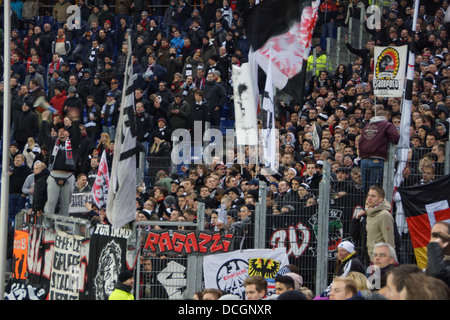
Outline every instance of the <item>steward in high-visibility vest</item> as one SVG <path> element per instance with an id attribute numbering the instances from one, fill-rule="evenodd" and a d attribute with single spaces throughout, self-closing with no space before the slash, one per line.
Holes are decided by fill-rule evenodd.
<path id="1" fill-rule="evenodd" d="M 322 49 L 320 45 L 316 45 L 315 47 L 316 51 L 315 64 L 315 72 L 316 76 L 319 76 L 321 70 L 326 70 L 327 68 L 326 67 L 327 57 L 325 53 Z M 314 68 L 314 55 L 315 54 L 311 53 L 307 61 L 307 72 L 312 72 Z"/>

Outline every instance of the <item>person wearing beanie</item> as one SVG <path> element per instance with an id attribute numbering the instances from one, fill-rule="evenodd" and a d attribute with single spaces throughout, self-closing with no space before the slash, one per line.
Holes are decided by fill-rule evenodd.
<path id="1" fill-rule="evenodd" d="M 365 269 L 364 265 L 362 261 L 357 254 L 354 244 L 350 241 L 344 240 L 338 246 L 337 253 L 336 272 L 336 276 L 341 276 L 345 277 L 348 273 L 352 271 L 359 272 L 365 274 Z"/>
<path id="2" fill-rule="evenodd" d="M 126 269 L 119 274 L 114 290 L 110 295 L 108 300 L 134 300 L 134 296 L 132 293 L 134 281 L 134 276 L 132 272 Z"/>

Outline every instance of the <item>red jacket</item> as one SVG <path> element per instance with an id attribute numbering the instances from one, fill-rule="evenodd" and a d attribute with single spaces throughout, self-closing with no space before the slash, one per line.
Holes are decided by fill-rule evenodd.
<path id="1" fill-rule="evenodd" d="M 359 155 L 361 159 L 372 157 L 382 158 L 386 160 L 388 152 L 389 143 L 397 144 L 400 136 L 394 125 L 386 120 L 385 116 L 377 116 L 372 118 L 368 124 L 363 129 L 359 143 Z"/>
<path id="2" fill-rule="evenodd" d="M 63 115 L 63 110 L 64 102 L 67 98 L 67 94 L 64 89 L 60 94 L 56 95 L 51 99 L 49 103 L 56 109 L 59 114 Z"/>

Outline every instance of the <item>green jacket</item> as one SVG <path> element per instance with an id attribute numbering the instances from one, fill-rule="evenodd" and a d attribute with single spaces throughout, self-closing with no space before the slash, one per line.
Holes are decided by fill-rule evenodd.
<path id="1" fill-rule="evenodd" d="M 382 242 L 390 244 L 391 246 L 395 248 L 394 220 L 390 212 L 391 204 L 387 200 L 383 200 L 378 206 L 370 209 L 366 210 L 367 216 L 367 222 L 366 226 L 367 234 L 367 248 L 369 256 L 371 261 L 373 261 L 373 255 L 374 245 L 377 243 Z"/>

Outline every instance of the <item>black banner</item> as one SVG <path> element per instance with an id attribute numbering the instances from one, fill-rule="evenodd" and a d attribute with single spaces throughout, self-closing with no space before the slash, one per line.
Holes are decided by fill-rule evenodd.
<path id="1" fill-rule="evenodd" d="M 109 225 L 97 224 L 96 228 L 91 238 L 89 251 L 88 280 L 89 293 L 87 296 L 87 300 L 107 300 L 113 290 L 119 274 L 123 270 L 127 267 L 126 259 L 127 249 L 127 240 L 133 231 L 122 228 L 117 229 Z M 84 297 L 80 296 L 80 299 Z"/>

